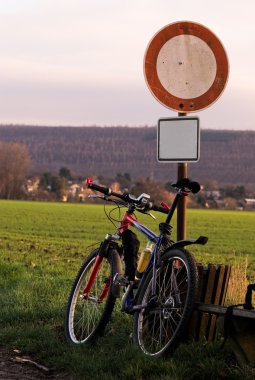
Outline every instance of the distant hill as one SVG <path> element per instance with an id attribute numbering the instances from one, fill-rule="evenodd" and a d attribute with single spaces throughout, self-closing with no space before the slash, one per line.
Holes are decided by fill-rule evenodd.
<path id="1" fill-rule="evenodd" d="M 176 164 L 169 164 L 157 163 L 156 156 L 156 127 L 50 127 L 4 125 L 0 127 L 0 141 L 19 142 L 25 143 L 28 147 L 34 163 L 33 172 L 39 174 L 47 170 L 57 174 L 60 167 L 67 166 L 74 175 L 87 176 L 100 175 L 106 177 L 115 177 L 116 173 L 129 173 L 132 178 L 148 177 L 166 182 L 176 179 Z M 249 131 L 237 131 L 201 130 L 201 151 L 199 163 L 189 163 L 189 176 L 200 181 L 214 180 L 221 184 L 255 184 L 255 132 Z"/>

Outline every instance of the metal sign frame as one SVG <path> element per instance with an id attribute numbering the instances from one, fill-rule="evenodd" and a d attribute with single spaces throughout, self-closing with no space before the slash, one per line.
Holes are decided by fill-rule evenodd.
<path id="1" fill-rule="evenodd" d="M 157 137 L 157 158 L 159 162 L 175 162 L 179 163 L 186 162 L 195 162 L 199 161 L 200 155 L 200 134 L 199 117 L 177 117 L 175 118 L 161 118 L 158 120 Z"/>

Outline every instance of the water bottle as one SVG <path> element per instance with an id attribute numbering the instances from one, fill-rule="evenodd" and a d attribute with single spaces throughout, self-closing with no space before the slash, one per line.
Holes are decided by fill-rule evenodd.
<path id="1" fill-rule="evenodd" d="M 153 243 L 150 241 L 148 241 L 148 242 L 145 249 L 141 252 L 137 268 L 135 275 L 136 280 L 137 280 L 141 279 L 142 275 L 148 264 L 152 251 Z"/>

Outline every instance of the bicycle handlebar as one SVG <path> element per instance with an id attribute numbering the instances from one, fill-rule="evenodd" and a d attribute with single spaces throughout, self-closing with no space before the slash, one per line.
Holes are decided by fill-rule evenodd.
<path id="1" fill-rule="evenodd" d="M 135 198 L 129 194 L 127 193 L 120 194 L 114 192 L 109 188 L 95 184 L 92 178 L 87 178 L 87 185 L 89 189 L 98 191 L 108 196 L 111 195 L 116 197 L 128 203 L 129 202 L 139 205 L 141 205 L 141 198 L 140 200 Z M 142 205 L 145 206 L 146 211 L 152 210 L 167 214 L 168 213 L 168 209 L 167 208 L 155 205 L 151 202 L 150 203 L 149 201 Z"/>
<path id="2" fill-rule="evenodd" d="M 108 187 L 98 185 L 94 183 L 92 178 L 87 178 L 86 182 L 89 189 L 95 190 L 100 192 L 107 196 L 111 195 L 120 199 L 127 203 L 132 203 L 141 206 L 143 206 L 145 211 L 151 210 L 156 211 L 163 213 L 168 214 L 169 210 L 165 207 L 160 206 L 156 205 L 149 201 L 149 196 L 145 197 L 139 196 L 141 197 L 136 198 L 130 194 L 126 193 L 120 194 L 112 191 L 111 188 L 106 188 Z M 200 188 L 199 182 L 191 181 L 187 178 L 179 180 L 176 184 L 171 185 L 176 188 L 184 194 L 182 195 L 186 195 L 190 192 L 195 193 L 199 192 Z M 147 194 L 143 194 L 144 196 Z"/>
<path id="3" fill-rule="evenodd" d="M 151 204 L 151 207 L 149 209 L 153 211 L 157 211 L 163 213 L 168 214 L 169 211 L 170 210 L 164 207 Z"/>
<path id="4" fill-rule="evenodd" d="M 93 184 L 93 180 L 92 178 L 88 178 L 86 179 L 87 187 L 93 190 L 99 191 L 100 192 L 106 195 L 111 195 L 112 193 L 111 189 L 103 186 L 98 185 L 94 183 Z"/>

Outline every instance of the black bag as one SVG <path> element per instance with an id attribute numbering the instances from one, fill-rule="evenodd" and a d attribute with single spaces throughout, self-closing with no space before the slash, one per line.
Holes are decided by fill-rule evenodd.
<path id="1" fill-rule="evenodd" d="M 136 268 L 137 268 L 138 253 L 140 245 L 140 241 L 138 240 L 137 235 L 133 232 L 131 230 L 127 229 L 122 234 L 122 241 L 124 258 L 125 268 L 125 275 L 129 281 L 133 281 L 135 277 Z"/>

